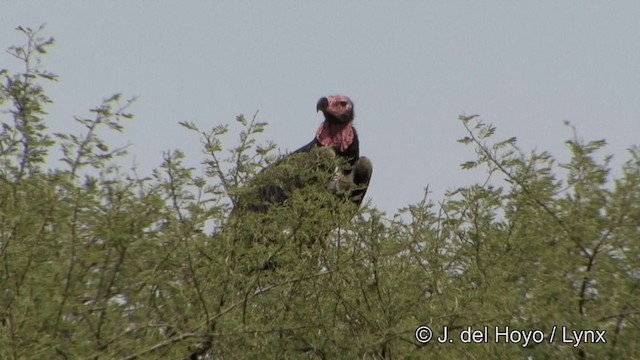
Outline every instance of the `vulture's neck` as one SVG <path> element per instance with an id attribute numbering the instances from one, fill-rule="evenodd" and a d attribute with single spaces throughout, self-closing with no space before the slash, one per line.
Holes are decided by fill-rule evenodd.
<path id="1" fill-rule="evenodd" d="M 355 135 L 353 127 L 351 122 L 342 124 L 342 123 L 337 124 L 324 121 L 317 130 L 316 135 L 317 141 L 323 146 L 332 146 L 337 148 L 343 152 L 352 144 Z"/>

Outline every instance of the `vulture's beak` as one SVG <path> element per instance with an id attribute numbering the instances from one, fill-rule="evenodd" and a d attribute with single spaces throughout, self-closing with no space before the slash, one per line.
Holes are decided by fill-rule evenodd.
<path id="1" fill-rule="evenodd" d="M 317 112 L 323 111 L 323 112 L 328 108 L 329 104 L 329 102 L 327 98 L 325 97 L 323 97 L 318 101 L 317 106 Z"/>

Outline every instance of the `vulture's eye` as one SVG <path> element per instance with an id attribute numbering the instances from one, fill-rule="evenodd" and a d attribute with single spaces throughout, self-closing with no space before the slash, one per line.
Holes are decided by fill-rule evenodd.
<path id="1" fill-rule="evenodd" d="M 347 106 L 348 102 L 344 101 L 340 101 L 340 105 L 343 106 Z"/>

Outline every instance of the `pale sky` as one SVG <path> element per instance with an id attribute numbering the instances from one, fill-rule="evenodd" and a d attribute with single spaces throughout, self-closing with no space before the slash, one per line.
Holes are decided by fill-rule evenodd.
<path id="1" fill-rule="evenodd" d="M 203 130 L 225 122 L 233 125 L 236 114 L 250 116 L 259 109 L 259 120 L 271 123 L 264 138 L 276 141 L 282 152 L 295 150 L 312 139 L 322 116 L 314 111 L 319 97 L 342 93 L 355 102 L 357 128 L 360 136 L 361 152 L 373 161 L 375 170 L 367 196 L 375 207 L 392 215 L 398 208 L 420 201 L 424 187 L 429 185 L 434 202 L 440 200 L 446 190 L 485 180 L 481 173 L 460 170 L 459 163 L 474 159 L 473 148 L 456 143 L 466 132 L 457 119 L 460 114 L 477 114 L 497 127 L 496 141 L 516 136 L 522 149 L 548 150 L 564 161 L 569 153 L 563 142 L 573 136 L 562 120 L 570 120 L 585 139 L 607 139 L 606 153 L 614 154 L 618 165 L 628 158 L 625 149 L 640 142 L 640 1 L 172 1 L 3 1 L 0 5 L 0 47 L 4 48 L 25 41 L 14 28 L 20 25 L 35 28 L 46 22 L 45 35 L 54 37 L 57 43 L 45 59 L 46 69 L 61 76 L 58 83 L 45 85 L 55 103 L 48 108 L 51 131 L 79 130 L 72 120 L 73 115 L 87 116 L 89 110 L 114 93 L 140 97 L 131 110 L 135 117 L 121 137 L 110 139 L 111 145 L 131 142 L 129 167 L 134 157 L 143 175 L 160 164 L 162 150 L 183 149 L 194 166 L 202 159 L 198 136 L 177 125 L 179 121 L 195 122 Z M 9 54 L 1 53 L 0 68 L 18 69 L 19 64 Z"/>

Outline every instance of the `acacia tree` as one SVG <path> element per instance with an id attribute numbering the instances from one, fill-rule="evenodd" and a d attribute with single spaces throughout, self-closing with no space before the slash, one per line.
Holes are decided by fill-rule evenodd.
<path id="1" fill-rule="evenodd" d="M 487 182 L 453 190 L 437 203 L 426 196 L 390 218 L 369 203 L 356 213 L 326 193 L 310 187 L 292 194 L 287 204 L 262 214 L 230 215 L 236 197 L 247 192 L 248 180 L 276 158 L 274 144 L 258 140 L 267 127 L 256 119 L 236 118 L 241 132 L 236 146 L 225 150 L 220 140 L 229 133 L 226 125 L 202 132 L 195 124 L 181 123 L 203 141 L 203 171 L 183 165 L 186 154 L 177 149 L 165 152 L 157 169 L 144 178 L 123 170 L 116 163 L 126 149 L 113 148 L 101 138 L 103 131 L 122 131 L 132 100 L 115 94 L 90 111 L 94 117 L 74 119 L 84 127 L 81 134 L 47 132 L 45 107 L 51 102 L 42 86 L 59 78 L 43 69 L 40 60 L 54 40 L 41 38 L 37 29 L 17 28 L 27 37 L 27 44 L 8 49 L 26 68 L 17 74 L 1 71 L 0 103 L 3 128 L 0 134 L 0 357 L 9 359 L 78 358 L 106 359 L 347 358 L 382 359 L 418 358 L 451 359 L 465 358 L 638 358 L 640 267 L 640 149 L 632 146 L 629 159 L 614 178 L 609 167 L 610 156 L 599 159 L 605 141 L 582 141 L 576 134 L 567 143 L 572 155 L 570 162 L 559 164 L 549 152 L 524 154 L 514 138 L 493 142 L 495 128 L 474 116 L 460 118 L 465 135 L 459 142 L 475 148 L 476 158 L 463 164 L 462 168 L 483 167 L 487 174 Z M 550 337 L 555 325 L 557 330 L 605 330 L 605 342 L 576 344 Z M 544 341 L 495 341 L 495 327 L 542 332 Z M 429 326 L 438 337 L 446 325 L 452 342 L 419 344 L 414 331 L 421 325 Z M 489 328 L 487 343 L 464 344 L 460 337 L 465 330 Z M 45 160 L 59 147 L 63 160 L 53 167 Z M 277 269 L 261 270 L 262 265 L 276 259 Z"/>

